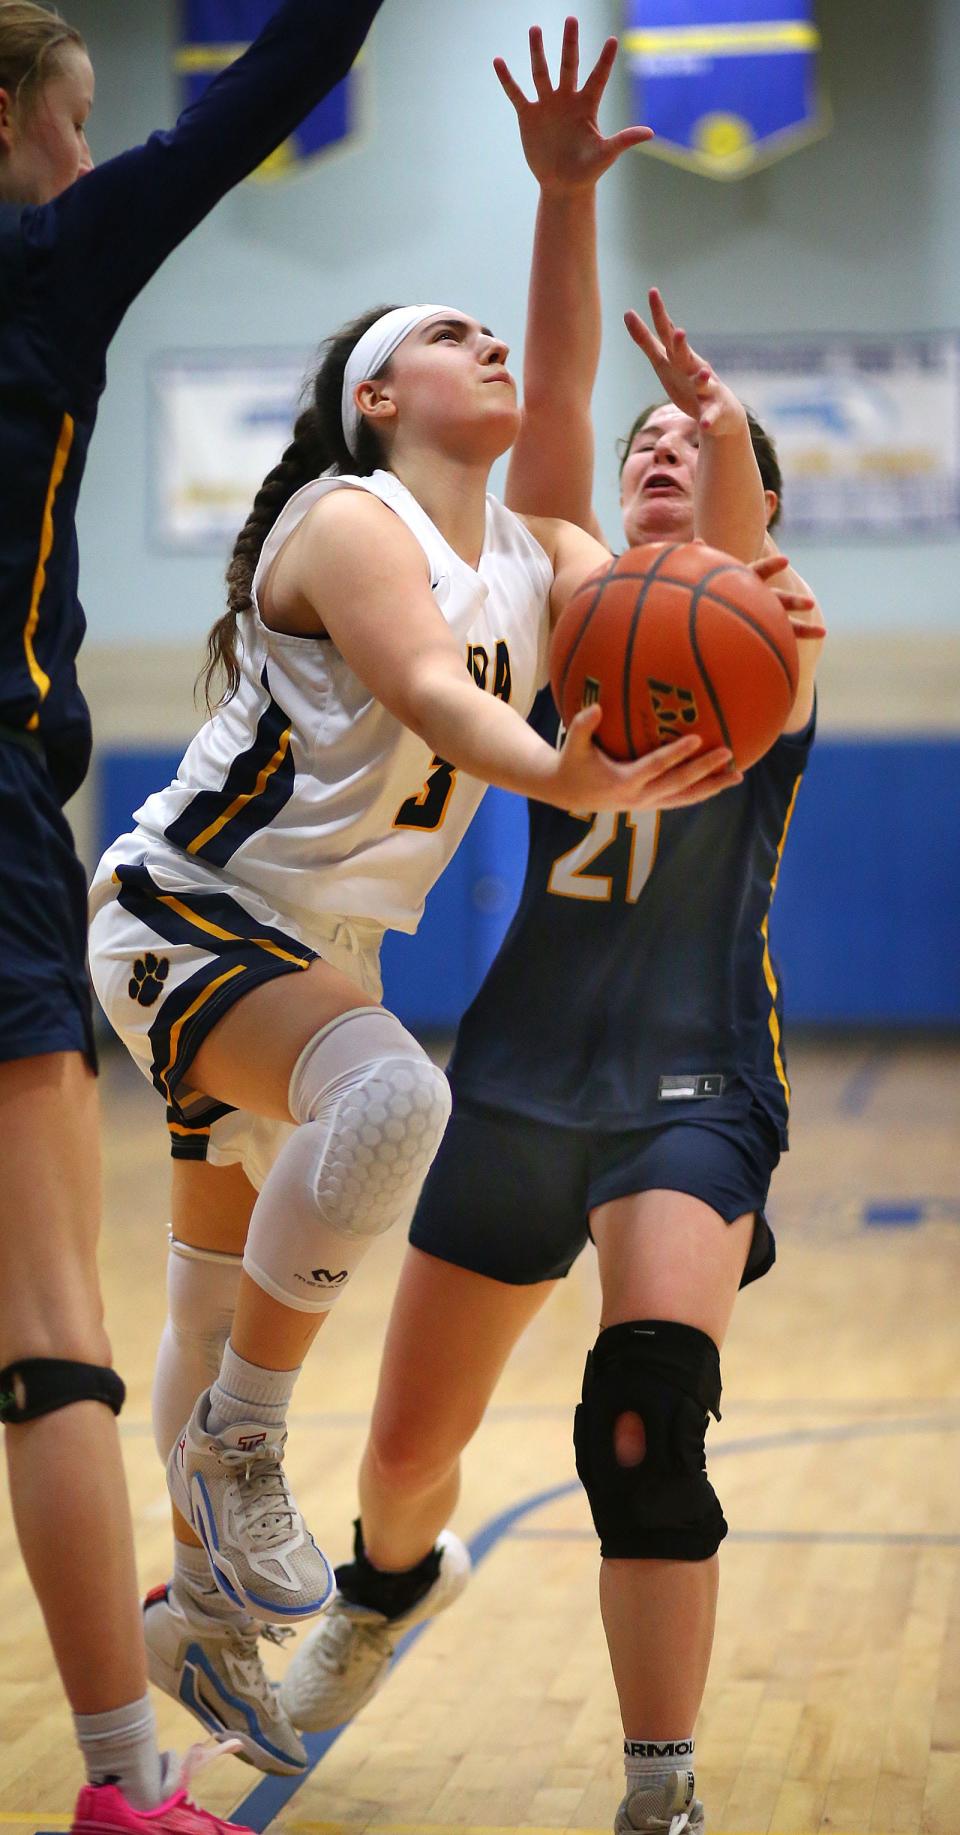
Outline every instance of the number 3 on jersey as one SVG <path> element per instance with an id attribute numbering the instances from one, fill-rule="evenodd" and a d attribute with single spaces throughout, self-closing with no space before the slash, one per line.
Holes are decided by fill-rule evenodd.
<path id="1" fill-rule="evenodd" d="M 548 883 L 548 891 L 558 896 L 592 902 L 612 902 L 615 879 L 621 880 L 621 873 L 593 873 L 589 869 L 621 836 L 623 823 L 629 832 L 629 858 L 620 896 L 630 905 L 637 902 L 654 864 L 659 838 L 659 816 L 653 812 L 628 811 L 622 814 L 608 810 L 590 818 L 590 827 L 582 839 L 554 862 Z"/>
<path id="2" fill-rule="evenodd" d="M 394 818 L 393 827 L 435 831 L 442 826 L 457 777 L 456 767 L 434 754 L 426 781 L 419 792 L 404 801 Z M 512 685 L 509 651 L 506 642 L 499 640 L 496 644 L 492 693 L 497 697 L 509 702 Z M 489 671 L 489 654 L 483 646 L 470 644 L 467 651 L 467 666 L 480 690 L 486 690 Z"/>
<path id="3" fill-rule="evenodd" d="M 455 785 L 457 773 L 455 767 L 434 755 L 426 782 L 418 794 L 405 800 L 396 814 L 393 824 L 394 828 L 412 828 L 435 830 L 441 827 Z"/>

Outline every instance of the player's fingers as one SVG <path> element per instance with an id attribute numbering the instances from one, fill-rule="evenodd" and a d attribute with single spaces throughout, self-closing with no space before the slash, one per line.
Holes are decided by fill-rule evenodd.
<path id="1" fill-rule="evenodd" d="M 503 58 L 498 57 L 493 60 L 493 67 L 499 81 L 508 99 L 518 112 L 529 105 L 526 95 L 514 78 Z"/>
<path id="2" fill-rule="evenodd" d="M 580 709 L 569 724 L 564 743 L 565 747 L 587 751 L 592 745 L 593 736 L 602 718 L 602 708 L 598 702 L 588 707 Z"/>
<path id="3" fill-rule="evenodd" d="M 789 566 L 789 561 L 786 555 L 779 553 L 775 553 L 759 559 L 751 564 L 751 569 L 761 581 L 766 581 L 776 574 L 781 572 Z"/>
<path id="4" fill-rule="evenodd" d="M 645 322 L 634 309 L 629 309 L 624 315 L 624 323 L 631 337 L 652 363 L 666 362 L 666 352 L 663 346 L 655 337 Z"/>
<path id="5" fill-rule="evenodd" d="M 593 68 L 584 82 L 581 95 L 586 104 L 594 109 L 598 107 L 617 56 L 618 42 L 617 37 L 610 37 L 606 41 Z"/>
<path id="6" fill-rule="evenodd" d="M 613 768 L 620 780 L 624 791 L 633 790 L 635 798 L 659 784 L 671 772 L 682 767 L 690 768 L 689 761 L 702 750 L 702 742 L 697 734 L 691 734 L 658 747 L 633 763 L 614 764 Z M 723 762 L 729 760 L 730 754 L 724 753 Z M 624 806 L 633 806 L 629 800 Z M 714 769 L 718 761 L 714 758 Z"/>
<path id="7" fill-rule="evenodd" d="M 542 29 L 538 26 L 532 26 L 529 32 L 529 42 L 532 79 L 539 99 L 543 101 L 547 100 L 553 93 L 543 41 Z"/>
<path id="8" fill-rule="evenodd" d="M 650 289 L 648 294 L 651 315 L 655 329 L 665 345 L 669 345 L 677 335 L 677 328 L 674 324 L 667 310 L 661 294 L 656 287 Z"/>
<path id="9" fill-rule="evenodd" d="M 736 771 L 731 750 L 723 747 L 702 752 L 684 764 L 674 766 L 658 780 L 658 789 L 669 795 L 679 794 L 718 774 L 728 775 L 731 770 Z"/>
<path id="10" fill-rule="evenodd" d="M 677 809 L 694 806 L 719 794 L 743 782 L 743 773 L 733 769 L 723 772 L 714 774 L 710 777 L 683 791 L 662 797 L 658 796 L 658 806 L 662 809 Z"/>
<path id="11" fill-rule="evenodd" d="M 791 616 L 790 621 L 796 637 L 802 640 L 813 639 L 824 640 L 828 633 L 824 624 L 805 621 L 802 618 Z"/>
<path id="12" fill-rule="evenodd" d="M 604 153 L 609 156 L 610 164 L 625 151 L 631 148 L 645 143 L 654 137 L 654 130 L 646 126 L 638 125 L 621 131 L 604 141 Z"/>
<path id="13" fill-rule="evenodd" d="M 577 18 L 568 15 L 564 25 L 562 41 L 558 88 L 567 91 L 575 91 L 579 72 L 579 30 Z"/>

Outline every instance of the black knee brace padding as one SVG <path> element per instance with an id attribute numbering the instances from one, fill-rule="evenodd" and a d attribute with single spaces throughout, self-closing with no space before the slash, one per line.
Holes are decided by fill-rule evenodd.
<path id="1" fill-rule="evenodd" d="M 78 1402 L 91 1400 L 103 1403 L 118 1416 L 125 1400 L 125 1385 L 112 1368 L 59 1359 L 32 1358 L 14 1362 L 0 1372 L 0 1423 L 7 1425 L 24 1424 Z"/>
<path id="2" fill-rule="evenodd" d="M 574 1433 L 577 1470 L 586 1491 L 604 1557 L 703 1560 L 715 1553 L 728 1528 L 707 1475 L 704 1444 L 709 1412 L 718 1419 L 721 1390 L 719 1352 L 713 1341 L 698 1329 L 673 1322 L 646 1320 L 613 1326 L 602 1331 L 587 1359 L 581 1403 L 576 1410 Z M 644 1421 L 645 1455 L 639 1464 L 623 1467 L 616 1458 L 614 1439 L 617 1420 L 626 1412 L 635 1412 Z"/>

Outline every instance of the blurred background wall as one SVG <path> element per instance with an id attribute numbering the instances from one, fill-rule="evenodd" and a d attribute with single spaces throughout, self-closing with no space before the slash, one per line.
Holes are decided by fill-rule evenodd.
<path id="1" fill-rule="evenodd" d="M 282 350 L 307 365 L 317 342 L 343 320 L 381 299 L 434 298 L 471 310 L 509 339 L 519 369 L 536 189 L 522 161 L 514 117 L 490 69 L 497 52 L 526 78 L 526 26 L 537 18 L 555 60 L 566 5 L 561 1 L 387 0 L 366 53 L 366 124 L 360 140 L 279 186 L 243 186 L 175 255 L 131 312 L 117 340 L 81 508 L 82 588 L 91 630 L 82 670 L 98 737 L 97 767 L 71 815 L 88 859 L 125 827 L 140 796 L 168 777 L 198 721 L 191 693 L 207 627 L 221 610 L 223 557 L 165 553 L 153 526 L 151 369 L 172 351 Z M 821 0 L 822 74 L 834 121 L 828 137 L 741 181 L 723 185 L 634 153 L 602 183 L 600 213 L 606 344 L 597 395 L 598 508 L 611 544 L 618 543 L 615 441 L 656 388 L 622 329 L 621 314 L 656 282 L 695 343 L 709 354 L 711 334 L 845 331 L 918 332 L 960 326 L 960 135 L 960 17 L 954 0 Z M 791 1018 L 821 1025 L 951 1026 L 960 1022 L 960 535 L 930 539 L 878 536 L 791 542 L 791 557 L 819 593 L 832 631 L 821 674 L 820 736 L 792 829 L 771 925 Z M 433 895 L 417 940 L 392 939 L 385 952 L 388 999 L 415 1026 L 453 1024 L 502 934 L 522 877 L 526 815 L 519 801 L 491 792 L 457 860 Z M 100 160 L 176 118 L 173 0 L 72 0 L 66 11 L 88 38 L 100 83 L 91 136 Z M 622 24 L 618 0 L 580 0 L 585 57 Z M 603 122 L 611 130 L 632 118 L 624 68 L 612 79 Z"/>

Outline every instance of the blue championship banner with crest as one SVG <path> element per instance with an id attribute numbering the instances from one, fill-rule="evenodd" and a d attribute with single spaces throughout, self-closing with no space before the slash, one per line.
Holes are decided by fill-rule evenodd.
<path id="1" fill-rule="evenodd" d="M 277 0 L 181 0 L 180 40 L 174 64 L 182 82 L 184 106 L 197 99 L 215 75 L 240 56 L 276 11 Z M 342 83 L 338 84 L 297 130 L 252 176 L 261 181 L 285 177 L 332 149 L 343 146 L 356 132 L 359 109 L 359 76 L 357 64 Z"/>
<path id="2" fill-rule="evenodd" d="M 715 178 L 732 180 L 780 157 L 826 132 L 828 123 L 817 92 L 817 54 L 821 39 L 812 18 L 813 0 L 626 0 L 626 25 L 623 42 L 630 62 L 635 118 L 653 127 L 657 137 L 647 148 L 650 153 Z"/>

